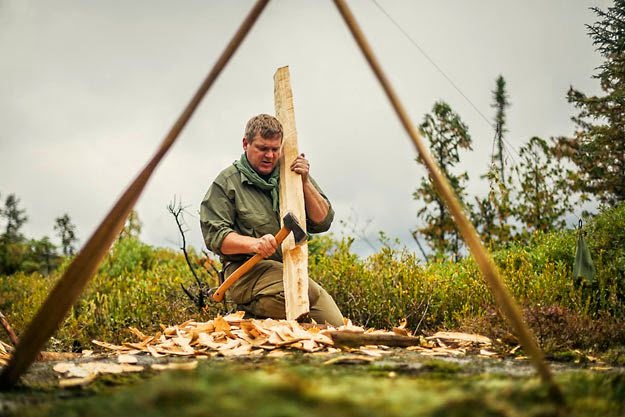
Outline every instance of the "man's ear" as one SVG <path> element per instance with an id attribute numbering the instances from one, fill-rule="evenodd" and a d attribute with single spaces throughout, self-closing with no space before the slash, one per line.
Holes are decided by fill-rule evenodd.
<path id="1" fill-rule="evenodd" d="M 243 150 L 246 151 L 248 146 L 249 146 L 249 144 L 245 136 L 242 140 L 242 142 Z"/>

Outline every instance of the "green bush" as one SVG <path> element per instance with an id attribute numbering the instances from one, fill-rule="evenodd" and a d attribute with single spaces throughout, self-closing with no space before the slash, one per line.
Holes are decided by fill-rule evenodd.
<path id="1" fill-rule="evenodd" d="M 413 253 L 386 245 L 364 261 L 349 252 L 350 239 L 343 239 L 322 257 L 311 257 L 310 275 L 330 292 L 345 315 L 360 324 L 381 328 L 390 328 L 404 319 L 408 319 L 408 327 L 414 329 L 456 328 L 467 317 L 478 316 L 494 308 L 494 301 L 484 282 L 475 262 L 469 257 L 455 263 L 438 260 L 424 265 Z M 568 277 L 569 268 L 560 263 L 542 259 L 528 250 L 517 248 L 497 253 L 496 259 L 503 279 L 517 300 L 524 304 L 549 305 L 564 302 L 571 304 L 572 281 Z"/>
<path id="2" fill-rule="evenodd" d="M 588 246 L 593 258 L 593 261 L 597 271 L 597 282 L 587 288 L 587 292 L 595 301 L 596 310 L 607 310 L 622 318 L 625 314 L 625 203 L 621 203 L 618 207 L 604 211 L 590 222 L 586 228 L 586 237 Z"/>
<path id="3" fill-rule="evenodd" d="M 454 263 L 440 260 L 424 263 L 413 253 L 381 236 L 383 245 L 379 251 L 364 260 L 351 252 L 352 238 L 335 239 L 332 235 L 322 235 L 309 240 L 309 274 L 333 296 L 345 316 L 362 326 L 389 329 L 406 319 L 408 329 L 428 332 L 443 329 L 465 329 L 513 341 L 475 262 L 469 257 Z M 625 204 L 590 220 L 585 228 L 587 242 L 597 269 L 597 283 L 590 286 L 571 277 L 575 251 L 576 231 L 534 235 L 529 242 L 520 242 L 492 254 L 503 280 L 524 311 L 526 319 L 541 341 L 559 347 L 607 347 L 625 343 L 624 306 L 625 288 Z M 159 331 L 159 324 L 177 324 L 190 318 L 207 319 L 225 311 L 221 304 L 211 304 L 200 313 L 182 291 L 181 283 L 191 289 L 194 280 L 182 254 L 177 251 L 151 247 L 131 237 L 117 241 L 84 292 L 56 334 L 57 344 L 48 347 L 62 349 L 88 347 L 92 338 L 117 343 L 130 338 L 126 328 L 133 325 L 147 332 Z M 19 333 L 25 328 L 67 265 L 68 261 L 58 271 L 48 276 L 21 273 L 0 277 L 0 309 Z M 197 267 L 203 278 L 212 288 L 218 283 L 215 274 Z M 201 258 L 191 249 L 190 258 L 199 266 Z"/>
<path id="4" fill-rule="evenodd" d="M 364 261 L 350 252 L 351 238 L 335 242 L 327 236 L 313 248 L 322 247 L 322 254 L 311 255 L 310 274 L 334 296 L 343 313 L 359 324 L 380 328 L 389 328 L 408 318 L 408 327 L 414 330 L 436 330 L 442 328 L 469 328 L 486 333 L 501 333 L 506 324 L 497 313 L 498 309 L 483 280 L 480 272 L 472 258 L 465 258 L 456 263 L 437 260 L 426 264 L 419 262 L 414 253 L 392 247 L 387 241 L 380 250 Z M 525 313 L 527 320 L 541 338 L 559 337 L 573 345 L 590 346 L 600 332 L 601 345 L 610 345 L 610 334 L 598 331 L 602 323 L 611 330 L 614 343 L 625 343 L 625 330 L 619 320 L 625 313 L 623 302 L 625 261 L 625 205 L 603 213 L 590 221 L 586 228 L 588 245 L 597 269 L 597 285 L 588 287 L 572 278 L 572 270 L 575 254 L 576 230 L 545 234 L 536 234 L 527 242 L 518 242 L 509 248 L 494 253 L 493 257 L 504 282 Z"/>
<path id="5" fill-rule="evenodd" d="M 133 326 L 148 332 L 160 330 L 159 324 L 176 324 L 192 318 L 206 319 L 222 312 L 222 305 L 212 305 L 200 313 L 182 290 L 181 283 L 190 288 L 194 281 L 182 254 L 168 249 L 153 248 L 133 238 L 128 238 L 117 241 L 78 301 L 70 311 L 61 327 L 54 336 L 53 342 L 48 348 L 65 350 L 91 346 L 91 340 L 95 339 L 118 343 L 129 338 L 128 326 Z M 22 274 L 0 277 L 0 307 L 18 333 L 24 330 L 62 273 L 60 270 L 46 278 L 38 274 Z M 215 285 L 215 276 L 205 277 L 211 286 Z"/>
<path id="6" fill-rule="evenodd" d="M 595 317 L 603 316 L 607 313 L 621 319 L 625 313 L 625 202 L 617 207 L 603 211 L 589 220 L 582 230 L 597 272 L 595 282 L 589 283 L 584 279 L 579 280 L 572 277 L 576 243 L 578 230 L 571 230 L 554 233 L 536 235 L 531 243 L 524 251 L 529 254 L 533 269 L 546 275 L 550 268 L 555 268 L 564 274 L 561 281 L 555 280 L 551 289 L 561 300 L 561 304 L 576 311 Z M 524 249 L 518 244 L 510 250 L 517 254 L 522 253 Z M 558 299 L 550 301 L 553 305 Z"/>

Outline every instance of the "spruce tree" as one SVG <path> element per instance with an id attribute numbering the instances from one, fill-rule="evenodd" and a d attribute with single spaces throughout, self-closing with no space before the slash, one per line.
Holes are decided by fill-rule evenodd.
<path id="1" fill-rule="evenodd" d="M 19 207 L 20 200 L 13 194 L 11 194 L 6 197 L 4 209 L 2 211 L 2 217 L 4 217 L 5 225 L 5 230 L 2 238 L 7 242 L 12 243 L 17 243 L 23 241 L 24 237 L 20 231 L 22 227 L 28 219 L 25 213 L 25 210 Z"/>
<path id="2" fill-rule="evenodd" d="M 496 152 L 493 156 L 493 163 L 498 164 L 498 171 L 501 182 L 505 184 L 506 180 L 506 172 L 504 160 L 504 136 L 507 131 L 506 126 L 506 110 L 509 105 L 508 96 L 506 90 L 506 82 L 502 75 L 499 75 L 496 81 L 496 88 L 492 93 L 494 102 L 491 106 L 496 109 L 495 120 L 495 138 Z"/>
<path id="3" fill-rule="evenodd" d="M 3 233 L 0 236 L 0 274 L 9 275 L 18 271 L 27 251 L 27 245 L 25 245 L 25 239 L 21 231 L 22 227 L 28 219 L 25 213 L 25 210 L 19 207 L 19 199 L 13 194 L 9 194 L 5 201 L 4 207 L 0 209 L 0 216 L 5 224 Z"/>
<path id="4" fill-rule="evenodd" d="M 625 0 L 615 0 L 614 6 L 605 11 L 598 8 L 592 8 L 600 20 L 587 26 L 589 34 L 597 50 L 605 60 L 593 77 L 598 79 L 604 95 L 598 96 L 589 96 L 571 87 L 568 92 L 568 99 L 580 112 L 572 119 L 578 127 L 573 138 L 559 138 L 555 151 L 557 156 L 570 159 L 579 169 L 572 183 L 576 189 L 593 195 L 602 203 L 613 206 L 625 200 Z"/>
<path id="5" fill-rule="evenodd" d="M 490 246 L 505 244 L 509 241 L 514 231 L 509 219 L 512 215 L 511 190 L 512 186 L 511 179 L 508 173 L 509 168 L 506 166 L 504 136 L 507 131 L 506 126 L 506 111 L 510 104 L 508 98 L 505 79 L 500 75 L 496 80 L 496 88 L 492 92 L 493 102 L 492 106 L 495 110 L 494 124 L 495 128 L 495 135 L 493 141 L 493 152 L 488 171 L 482 178 L 487 178 L 489 186 L 489 191 L 487 196 L 483 198 L 475 198 L 476 207 L 473 216 L 473 221 L 486 244 Z"/>
<path id="6" fill-rule="evenodd" d="M 447 103 L 439 101 L 432 107 L 432 113 L 425 116 L 420 128 L 423 135 L 428 138 L 432 154 L 456 194 L 464 205 L 466 199 L 465 186 L 468 179 L 468 173 L 453 174 L 452 169 L 460 162 L 460 151 L 464 149 L 471 150 L 471 139 L 466 125 Z M 425 225 L 417 228 L 413 234 L 416 240 L 418 234 L 423 235 L 431 249 L 439 256 L 453 255 L 455 259 L 459 258 L 461 250 L 459 233 L 448 210 L 433 186 L 430 178 L 422 178 L 420 185 L 413 194 L 413 198 L 423 203 L 417 213 L 423 220 Z"/>
<path id="7" fill-rule="evenodd" d="M 534 137 L 519 150 L 520 164 L 514 168 L 518 176 L 520 188 L 517 192 L 514 212 L 518 220 L 523 224 L 525 232 L 519 235 L 528 235 L 534 231 L 549 231 L 566 226 L 564 216 L 573 209 L 570 199 L 571 193 L 566 182 L 565 170 L 560 162 L 554 158 L 546 141 L 538 137 Z"/>
<path id="8" fill-rule="evenodd" d="M 77 241 L 76 232 L 75 234 L 76 228 L 72 221 L 67 213 L 62 216 L 55 219 L 54 231 L 57 231 L 59 237 L 61 241 L 61 245 L 63 252 L 63 256 L 70 256 L 74 255 L 75 251 L 75 245 Z"/>

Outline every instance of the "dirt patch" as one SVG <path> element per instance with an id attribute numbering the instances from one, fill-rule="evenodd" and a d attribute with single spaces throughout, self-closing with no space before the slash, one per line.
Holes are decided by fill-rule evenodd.
<path id="1" fill-rule="evenodd" d="M 331 353 L 288 353 L 280 358 L 264 356 L 195 358 L 154 357 L 146 354 L 136 355 L 137 365 L 145 367 L 143 372 L 98 375 L 90 384 L 63 389 L 59 387 L 60 374 L 53 369 L 61 361 L 35 363 L 13 391 L 0 393 L 0 415 L 13 416 L 82 415 L 99 416 L 122 415 L 153 416 L 167 415 L 274 416 L 400 416 L 475 415 L 467 412 L 478 407 L 486 412 L 479 415 L 522 416 L 554 415 L 555 410 L 529 362 L 521 359 L 482 357 L 476 355 L 433 357 L 405 349 L 393 348 L 377 358 L 352 349 Z M 625 370 L 594 364 L 583 365 L 552 363 L 552 367 L 569 403 L 577 408 L 571 415 L 620 415 L 623 410 L 622 396 L 625 392 Z M 116 355 L 107 354 L 76 359 L 75 364 L 88 362 L 117 363 Z M 198 364 L 189 370 L 158 371 L 152 365 L 187 364 L 194 361 Z"/>

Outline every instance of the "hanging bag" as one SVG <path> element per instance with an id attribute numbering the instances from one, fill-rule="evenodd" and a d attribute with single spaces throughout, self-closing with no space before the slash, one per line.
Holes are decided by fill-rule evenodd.
<path id="1" fill-rule="evenodd" d="M 596 279 L 596 271 L 589 251 L 584 238 L 584 234 L 582 226 L 582 221 L 580 218 L 579 223 L 578 232 L 574 265 L 573 270 L 573 275 L 576 280 L 584 280 L 586 284 L 593 284 Z"/>

